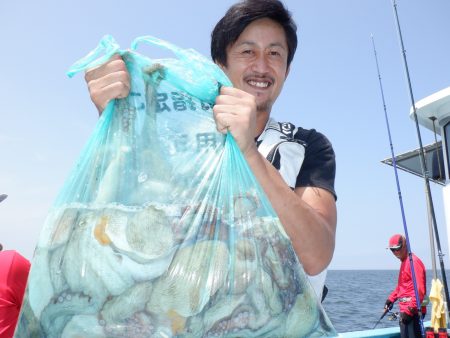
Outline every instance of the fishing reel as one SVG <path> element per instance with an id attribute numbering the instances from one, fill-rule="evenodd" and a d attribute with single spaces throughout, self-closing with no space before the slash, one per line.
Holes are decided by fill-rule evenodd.
<path id="1" fill-rule="evenodd" d="M 393 312 L 389 311 L 387 315 L 388 316 L 386 316 L 389 321 L 397 321 L 399 318 L 399 312 Z"/>
<path id="2" fill-rule="evenodd" d="M 393 312 L 389 309 L 387 307 L 379 319 L 375 324 L 373 328 L 371 329 L 375 329 L 375 328 L 381 321 L 385 316 L 387 317 L 389 321 L 399 320 L 399 312 Z"/>

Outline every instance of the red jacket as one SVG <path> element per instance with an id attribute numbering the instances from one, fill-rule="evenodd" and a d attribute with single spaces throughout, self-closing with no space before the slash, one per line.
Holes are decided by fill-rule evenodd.
<path id="1" fill-rule="evenodd" d="M 416 312 L 418 308 L 416 300 L 413 281 L 411 272 L 409 256 L 407 256 L 401 263 L 398 279 L 398 284 L 394 291 L 390 294 L 389 299 L 392 302 L 399 300 L 400 311 L 413 316 L 412 312 Z M 426 271 L 423 263 L 418 257 L 412 254 L 412 258 L 413 262 L 420 303 L 423 301 L 426 291 Z M 423 309 L 424 312 L 427 309 Z"/>
<path id="2" fill-rule="evenodd" d="M 15 251 L 0 251 L 0 338 L 9 338 L 13 337 L 20 310 L 28 277 L 30 266 L 30 262 L 18 253 Z"/>

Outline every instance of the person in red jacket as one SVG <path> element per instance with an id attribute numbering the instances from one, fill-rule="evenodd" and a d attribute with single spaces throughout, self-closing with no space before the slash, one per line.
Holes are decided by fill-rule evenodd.
<path id="1" fill-rule="evenodd" d="M 384 311 L 391 310 L 395 301 L 399 301 L 400 315 L 400 328 L 401 338 L 406 338 L 421 337 L 420 320 L 419 315 L 425 316 L 426 308 L 422 307 L 420 315 L 418 305 L 416 301 L 414 285 L 411 270 L 410 261 L 408 257 L 407 243 L 404 235 L 396 234 L 391 237 L 389 241 L 389 248 L 392 252 L 401 262 L 397 286 L 389 296 L 385 303 Z M 419 298 L 419 304 L 421 304 L 426 293 L 426 271 L 423 262 L 417 256 L 412 253 L 412 258 Z"/>
<path id="2" fill-rule="evenodd" d="M 9 338 L 13 337 L 20 310 L 24 294 L 30 268 L 30 262 L 16 251 L 10 250 L 1 251 L 2 247 L 0 243 L 0 338 Z"/>

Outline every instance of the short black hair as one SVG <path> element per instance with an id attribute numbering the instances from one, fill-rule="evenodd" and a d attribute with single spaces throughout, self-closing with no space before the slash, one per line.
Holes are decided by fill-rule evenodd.
<path id="1" fill-rule="evenodd" d="M 230 7 L 222 19 L 216 25 L 211 34 L 211 56 L 214 62 L 227 66 L 227 56 L 226 51 L 229 46 L 236 42 L 240 35 L 249 24 L 256 20 L 264 18 L 268 18 L 280 24 L 284 30 L 288 47 L 287 67 L 293 59 L 297 46 L 297 27 L 290 12 L 285 7 L 281 1 L 277 0 L 243 0 Z"/>

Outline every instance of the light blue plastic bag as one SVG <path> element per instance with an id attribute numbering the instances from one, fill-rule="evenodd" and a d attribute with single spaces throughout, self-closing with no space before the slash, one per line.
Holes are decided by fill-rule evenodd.
<path id="1" fill-rule="evenodd" d="M 115 100 L 107 106 L 80 158 L 49 213 L 37 246 L 19 322 L 15 337 L 96 337 L 322 337 L 336 334 L 313 291 L 279 220 L 232 137 L 217 132 L 211 109 L 221 85 L 231 86 L 230 82 L 217 66 L 193 50 L 184 50 L 152 37 L 142 37 L 135 40 L 130 51 L 121 50 L 110 36 L 103 38 L 97 49 L 71 67 L 70 75 L 101 64 L 117 53 L 123 57 L 131 77 L 131 90 L 128 98 Z M 152 60 L 134 51 L 139 43 L 148 43 L 173 51 L 177 59 Z"/>

